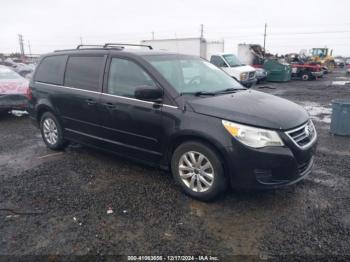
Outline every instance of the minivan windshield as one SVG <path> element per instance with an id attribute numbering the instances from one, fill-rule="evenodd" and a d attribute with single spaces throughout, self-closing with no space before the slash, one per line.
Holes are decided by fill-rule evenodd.
<path id="1" fill-rule="evenodd" d="M 170 84 L 181 94 L 217 94 L 221 92 L 245 89 L 235 80 L 216 66 L 200 58 L 183 55 L 149 55 L 144 57 L 147 61 L 151 63 Z"/>
<path id="2" fill-rule="evenodd" d="M 242 64 L 240 60 L 234 55 L 233 54 L 229 54 L 227 55 L 223 55 L 224 58 L 231 68 L 232 67 L 242 66 L 245 64 Z"/>

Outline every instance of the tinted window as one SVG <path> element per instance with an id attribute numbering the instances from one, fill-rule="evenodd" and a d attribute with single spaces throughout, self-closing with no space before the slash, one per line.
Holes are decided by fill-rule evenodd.
<path id="1" fill-rule="evenodd" d="M 156 88 L 156 84 L 154 82 L 150 77 L 140 66 L 133 62 L 125 59 L 113 58 L 111 62 L 108 83 L 108 88 L 107 92 L 110 94 L 129 97 L 134 97 L 134 92 L 137 87 L 147 86 Z"/>
<path id="2" fill-rule="evenodd" d="M 36 73 L 35 77 L 35 81 L 45 82 L 46 83 L 57 84 L 62 85 L 64 72 L 65 65 L 67 57 L 68 56 L 61 55 L 57 55 L 59 56 L 54 56 L 46 57 L 41 61 Z"/>
<path id="3" fill-rule="evenodd" d="M 222 58 L 218 56 L 212 56 L 210 60 L 211 63 L 219 67 L 227 67 L 227 66 Z"/>
<path id="4" fill-rule="evenodd" d="M 81 57 L 69 57 L 67 64 L 65 76 L 65 80 L 64 84 L 65 86 L 77 88 L 92 91 L 99 91 L 99 83 L 103 65 L 104 61 L 104 57 L 89 57 L 83 56 Z"/>

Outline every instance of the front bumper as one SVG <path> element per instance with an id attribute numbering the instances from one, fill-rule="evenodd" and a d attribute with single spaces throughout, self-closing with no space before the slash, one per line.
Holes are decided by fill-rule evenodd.
<path id="1" fill-rule="evenodd" d="M 250 87 L 254 85 L 255 83 L 256 85 L 257 79 L 255 77 L 247 80 L 244 80 L 240 81 L 241 84 L 246 87 Z"/>
<path id="2" fill-rule="evenodd" d="M 10 94 L 8 95 L 0 95 L 0 110 L 23 109 L 26 109 L 28 101 L 25 95 L 21 94 Z"/>
<path id="3" fill-rule="evenodd" d="M 231 180 L 231 186 L 235 188 L 252 189 L 268 189 L 277 188 L 290 185 L 296 183 L 304 178 L 311 173 L 314 162 L 314 155 L 317 145 L 317 140 L 311 146 L 306 149 L 302 149 L 288 142 L 284 147 L 269 147 L 257 149 L 249 148 L 233 140 L 233 146 L 227 148 L 230 160 L 228 164 Z"/>

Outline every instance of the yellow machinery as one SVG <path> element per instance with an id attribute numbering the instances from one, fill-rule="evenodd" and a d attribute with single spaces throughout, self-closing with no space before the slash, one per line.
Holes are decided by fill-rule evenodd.
<path id="1" fill-rule="evenodd" d="M 334 57 L 332 55 L 332 51 L 334 50 L 330 50 L 330 53 L 328 48 L 313 48 L 312 51 L 312 61 L 318 63 L 319 63 L 323 66 L 325 66 L 328 68 L 328 72 L 333 72 L 335 65 Z"/>

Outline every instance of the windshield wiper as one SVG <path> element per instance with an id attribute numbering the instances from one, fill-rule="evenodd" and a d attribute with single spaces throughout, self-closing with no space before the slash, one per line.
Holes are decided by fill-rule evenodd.
<path id="1" fill-rule="evenodd" d="M 188 94 L 196 96 L 208 95 L 209 96 L 215 96 L 216 94 L 216 92 L 200 91 L 196 91 L 198 92 L 183 92 L 179 95 L 184 95 Z"/>
<path id="2" fill-rule="evenodd" d="M 215 94 L 221 94 L 230 93 L 234 93 L 241 90 L 245 90 L 245 88 L 227 88 L 227 89 L 216 91 Z"/>

